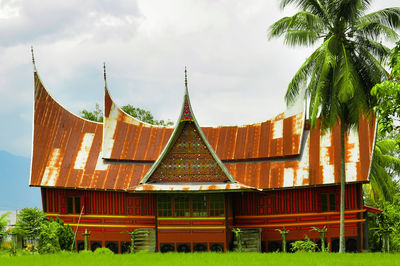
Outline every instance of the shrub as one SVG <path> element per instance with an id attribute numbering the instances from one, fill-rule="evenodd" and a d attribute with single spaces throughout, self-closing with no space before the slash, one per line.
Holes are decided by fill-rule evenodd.
<path id="1" fill-rule="evenodd" d="M 94 253 L 90 250 L 82 250 L 78 252 L 80 253 L 78 254 L 84 254 L 82 255 L 87 254 L 92 254 Z"/>
<path id="2" fill-rule="evenodd" d="M 58 235 L 58 231 L 61 225 L 55 222 L 45 222 L 47 223 L 42 223 L 42 230 L 40 233 L 38 243 L 38 251 L 40 254 L 53 253 L 59 252 L 61 250 L 60 247 Z"/>
<path id="3" fill-rule="evenodd" d="M 60 225 L 57 230 L 57 235 L 59 239 L 59 243 L 61 251 L 62 250 L 71 250 L 74 240 L 74 234 L 70 226 L 69 225 L 65 226 L 64 227 L 64 222 L 57 216 L 56 220 L 54 221 Z"/>
<path id="4" fill-rule="evenodd" d="M 314 252 L 317 247 L 317 244 L 316 244 L 307 237 L 306 235 L 304 240 L 295 241 L 295 242 L 291 244 L 292 246 L 291 250 L 295 252 Z"/>
<path id="5" fill-rule="evenodd" d="M 103 247 L 101 248 L 97 248 L 94 252 L 94 254 L 104 254 L 109 255 L 114 254 L 110 249 Z"/>

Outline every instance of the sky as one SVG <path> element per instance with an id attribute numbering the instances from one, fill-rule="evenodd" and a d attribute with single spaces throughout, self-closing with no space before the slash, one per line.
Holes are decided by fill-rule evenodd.
<path id="1" fill-rule="evenodd" d="M 294 14 L 294 8 L 280 9 L 278 0 L 261 1 L 209 0 L 120 0 L 116 1 L 94 0 L 81 1 L 75 0 L 62 1 L 54 0 L 0 0 L 0 149 L 16 155 L 31 157 L 33 97 L 33 72 L 30 49 L 33 45 L 38 72 L 49 93 L 67 109 L 76 114 L 83 109 L 93 110 L 96 103 L 102 104 L 104 95 L 103 62 L 106 62 L 108 87 L 113 98 L 119 106 L 128 104 L 149 110 L 159 119 L 177 121 L 184 91 L 184 66 L 188 67 L 188 83 L 192 106 L 200 125 L 236 125 L 260 122 L 271 118 L 285 110 L 284 95 L 291 78 L 314 48 L 293 48 L 285 46 L 282 39 L 268 40 L 267 30 L 270 25 L 282 17 Z M 398 0 L 375 0 L 371 9 L 378 9 L 399 5 Z"/>

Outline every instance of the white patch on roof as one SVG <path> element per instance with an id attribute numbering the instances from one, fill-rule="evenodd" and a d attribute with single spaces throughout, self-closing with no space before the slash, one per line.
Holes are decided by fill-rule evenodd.
<path id="1" fill-rule="evenodd" d="M 359 146 L 359 141 L 358 134 L 357 130 L 353 129 L 352 128 L 349 132 L 348 143 L 347 148 L 348 146 L 348 153 L 349 157 L 348 158 L 348 162 L 356 162 L 360 161 Z"/>
<path id="2" fill-rule="evenodd" d="M 283 120 L 281 119 L 282 120 L 273 121 L 273 139 L 275 139 L 282 138 L 283 136 Z"/>
<path id="3" fill-rule="evenodd" d="M 335 182 L 334 167 L 334 165 L 322 165 L 322 169 L 323 181 L 324 184 L 331 184 Z"/>
<path id="4" fill-rule="evenodd" d="M 85 134 L 84 134 L 77 156 L 75 160 L 74 169 L 78 169 L 82 170 L 85 169 L 86 164 L 89 156 L 90 149 L 92 145 L 95 133 L 87 133 Z"/>
<path id="5" fill-rule="evenodd" d="M 346 176 L 346 182 L 351 182 L 356 181 L 357 173 L 357 163 L 347 163 L 345 164 L 346 170 L 345 168 Z"/>
<path id="6" fill-rule="evenodd" d="M 49 160 L 48 159 L 48 164 L 45 169 L 42 180 L 41 185 L 42 186 L 55 186 L 55 181 L 58 177 L 62 160 L 60 150 L 59 148 L 58 148 L 53 149 L 53 150 Z"/>
<path id="7" fill-rule="evenodd" d="M 292 187 L 294 182 L 294 169 L 292 168 L 284 168 L 284 182 L 283 187 Z"/>

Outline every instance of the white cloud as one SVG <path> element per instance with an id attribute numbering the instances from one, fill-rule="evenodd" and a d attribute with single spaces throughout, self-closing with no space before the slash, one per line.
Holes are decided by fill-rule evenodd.
<path id="1" fill-rule="evenodd" d="M 72 0 L 68 1 L 43 0 L 39 1 L 0 1 L 0 35 L 5 37 L 0 44 L 0 110 L 1 124 L 6 125 L 0 134 L 0 148 L 16 154 L 28 156 L 30 149 L 25 149 L 31 140 L 32 95 L 33 85 L 29 46 L 34 45 L 37 66 L 42 80 L 54 98 L 72 112 L 77 113 L 84 108 L 93 109 L 96 102 L 103 102 L 103 84 L 102 63 L 106 61 L 109 89 L 119 105 L 130 104 L 151 110 L 157 118 L 176 121 L 181 105 L 183 90 L 183 68 L 188 65 L 190 94 L 196 116 L 201 125 L 239 124 L 259 122 L 270 118 L 286 109 L 283 98 L 288 82 L 312 49 L 295 49 L 284 46 L 282 39 L 267 40 L 267 27 L 280 18 L 293 13 L 293 8 L 283 11 L 278 8 L 279 1 L 187 0 L 165 1 L 161 0 L 85 1 Z M 385 1 L 385 6 L 396 6 L 396 1 Z M 377 1 L 376 7 L 382 8 L 383 3 Z"/>

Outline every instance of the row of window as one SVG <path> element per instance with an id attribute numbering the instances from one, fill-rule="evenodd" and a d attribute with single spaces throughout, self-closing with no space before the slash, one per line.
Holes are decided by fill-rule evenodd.
<path id="1" fill-rule="evenodd" d="M 224 195 L 220 194 L 214 195 L 162 195 L 158 196 L 158 216 L 165 217 L 204 217 L 225 216 L 225 204 Z"/>
<path id="2" fill-rule="evenodd" d="M 158 198 L 158 216 L 172 217 L 170 216 L 180 217 L 191 216 L 195 217 L 218 216 L 224 216 L 224 197 L 222 194 L 216 195 L 160 195 Z M 336 211 L 336 197 L 335 193 L 321 193 L 321 211 Z M 71 213 L 79 214 L 81 211 L 81 197 L 77 196 L 67 197 L 67 213 Z"/>

